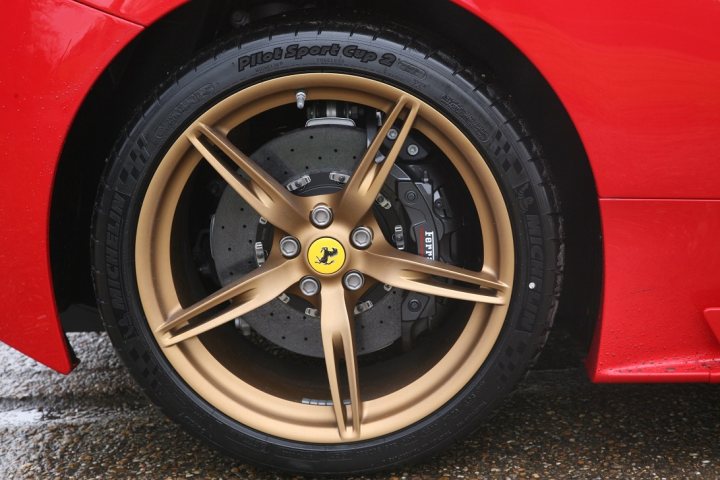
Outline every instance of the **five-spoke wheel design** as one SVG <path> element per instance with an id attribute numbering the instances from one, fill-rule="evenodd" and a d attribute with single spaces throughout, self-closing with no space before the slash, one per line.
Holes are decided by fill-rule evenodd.
<path id="1" fill-rule="evenodd" d="M 209 107 L 170 145 L 151 179 L 140 210 L 135 241 L 135 273 L 144 314 L 165 357 L 183 380 L 203 399 L 229 417 L 257 431 L 286 439 L 315 443 L 335 443 L 365 440 L 396 432 L 430 415 L 457 394 L 483 365 L 501 330 L 509 306 L 515 266 L 512 230 L 505 202 L 494 176 L 478 149 L 452 121 L 419 97 L 373 79 L 337 73 L 307 73 L 270 79 L 236 92 Z M 234 137 L 237 127 L 287 105 L 305 108 L 313 102 L 336 102 L 376 112 L 377 123 L 364 151 L 354 162 L 354 167 L 334 191 L 300 195 L 273 175 Z M 441 153 L 447 170 L 463 181 L 454 187 L 467 192 L 467 222 L 478 225 L 478 236 L 464 242 L 474 245 L 473 261 L 462 267 L 439 260 L 436 256 L 403 250 L 404 241 L 376 213 L 383 200 L 383 189 L 394 183 L 400 157 L 418 155 L 418 146 L 406 144 L 411 135 L 419 135 Z M 257 248 L 258 265 L 215 288 L 187 280 L 187 249 L 178 238 L 187 231 L 180 212 L 197 204 L 191 184 L 194 174 L 207 167 L 271 229 L 266 243 Z M 449 322 L 432 332 L 424 343 L 364 362 L 357 345 L 359 306 L 370 290 L 379 286 L 388 294 L 413 292 L 421 297 L 446 299 L 455 306 Z M 309 312 L 317 312 L 323 359 L 321 364 L 235 341 L 227 332 L 244 316 L 289 296 L 303 299 Z M 277 318 L 268 315 L 262 319 L 270 329 Z M 410 192 L 403 201 L 413 202 Z M 420 246 L 425 239 L 413 239 Z"/>

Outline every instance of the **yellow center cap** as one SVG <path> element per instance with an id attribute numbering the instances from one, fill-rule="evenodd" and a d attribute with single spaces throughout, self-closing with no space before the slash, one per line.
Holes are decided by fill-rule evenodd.
<path id="1" fill-rule="evenodd" d="M 319 273 L 324 274 L 333 274 L 340 270 L 345 263 L 346 255 L 344 248 L 341 243 L 334 239 L 329 237 L 323 237 L 314 241 L 310 246 L 308 250 L 308 261 L 312 268 Z"/>

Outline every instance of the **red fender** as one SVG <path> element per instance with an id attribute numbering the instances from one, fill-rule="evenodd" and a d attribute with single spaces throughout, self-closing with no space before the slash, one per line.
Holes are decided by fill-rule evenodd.
<path id="1" fill-rule="evenodd" d="M 73 363 L 56 311 L 50 270 L 48 238 L 50 205 L 55 171 L 64 141 L 76 112 L 100 73 L 129 41 L 142 30 L 140 26 L 67 0 L 11 0 L 9 21 L 0 31 L 0 42 L 5 52 L 0 68 L 0 155 L 3 172 L 0 182 L 0 316 L 0 340 L 60 372 L 67 373 L 72 369 Z"/>

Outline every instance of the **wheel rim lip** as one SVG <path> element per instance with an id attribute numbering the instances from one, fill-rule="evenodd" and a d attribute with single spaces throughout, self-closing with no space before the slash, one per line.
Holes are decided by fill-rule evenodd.
<path id="1" fill-rule="evenodd" d="M 419 98 L 421 107 L 416 127 L 437 144 L 445 143 L 443 150 L 466 183 L 480 218 L 486 260 L 496 271 L 498 279 L 508 285 L 508 300 L 502 305 L 476 304 L 456 342 L 436 364 L 413 382 L 387 395 L 363 402 L 363 429 L 358 441 L 389 434 L 416 423 L 440 408 L 460 392 L 482 366 L 499 336 L 509 307 L 514 273 L 514 247 L 510 220 L 502 194 L 486 162 L 467 137 L 448 119 Z M 176 372 L 198 395 L 229 417 L 253 429 L 284 439 L 314 443 L 345 443 L 339 436 L 332 408 L 307 405 L 277 397 L 261 390 L 233 374 L 209 352 L 198 338 L 192 338 L 175 346 L 162 348 L 162 352 Z M 184 131 L 162 159 L 150 183 L 141 208 L 135 243 L 136 276 L 141 301 L 148 324 L 154 332 L 178 300 L 173 284 L 169 248 L 173 216 L 180 191 L 201 158 L 185 139 Z M 256 84 L 219 101 L 196 120 L 228 130 L 267 109 L 267 98 L 279 105 L 295 103 L 296 85 L 302 85 L 310 100 L 324 98 L 337 100 L 350 97 L 355 101 L 387 112 L 394 99 L 409 93 L 372 79 L 336 73 L 312 73 L 285 76 Z M 467 179 L 474 179 L 481 188 L 471 188 Z"/>

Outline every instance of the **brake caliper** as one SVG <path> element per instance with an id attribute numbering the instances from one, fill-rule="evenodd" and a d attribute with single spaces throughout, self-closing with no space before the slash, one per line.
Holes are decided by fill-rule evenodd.
<path id="1" fill-rule="evenodd" d="M 415 181 L 406 174 L 402 176 L 396 174 L 397 196 L 408 219 L 407 226 L 409 237 L 403 232 L 403 249 L 412 251 L 413 244 L 418 255 L 434 261 L 450 255 L 448 251 L 445 255 L 441 255 L 441 241 L 448 232 L 448 227 L 452 228 L 454 222 L 448 222 L 446 203 L 441 189 L 435 189 L 427 171 L 423 171 L 421 181 Z M 432 328 L 438 309 L 437 298 L 413 292 L 408 292 L 403 301 L 401 311 L 401 335 L 403 348 L 408 351 L 412 346 L 414 339 L 422 332 Z M 437 213 L 438 206 L 443 207 L 442 212 L 444 218 Z M 396 226 L 396 237 L 399 229 Z"/>

